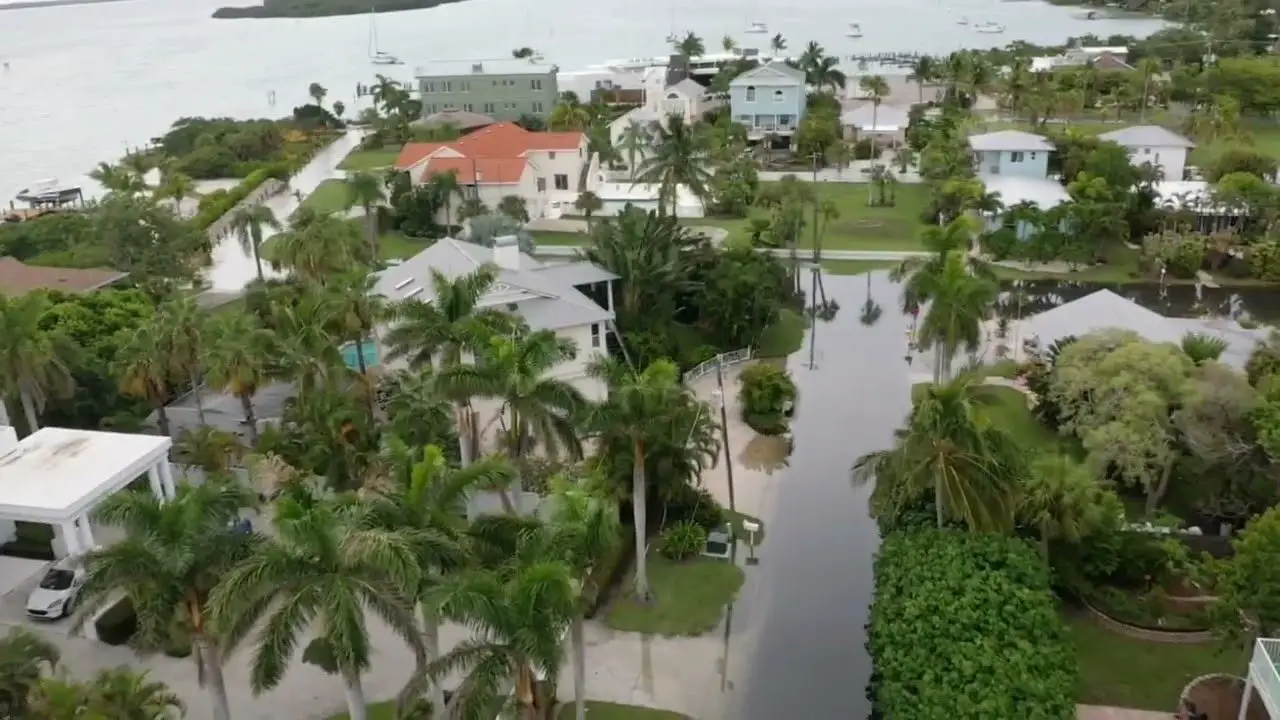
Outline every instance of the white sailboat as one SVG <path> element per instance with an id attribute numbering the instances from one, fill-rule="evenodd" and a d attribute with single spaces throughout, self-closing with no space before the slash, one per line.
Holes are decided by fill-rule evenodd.
<path id="1" fill-rule="evenodd" d="M 376 9 L 371 7 L 368 46 L 368 51 L 371 62 L 376 65 L 400 65 L 404 62 L 392 54 L 379 50 L 378 45 L 376 21 Z"/>
<path id="2" fill-rule="evenodd" d="M 848 23 L 848 29 L 845 34 L 848 38 L 859 38 L 864 35 L 859 23 Z"/>
<path id="3" fill-rule="evenodd" d="M 957 22 L 958 25 L 968 25 L 970 20 L 966 17 L 961 17 Z"/>
<path id="4" fill-rule="evenodd" d="M 980 33 L 991 34 L 999 34 L 1005 32 L 1005 26 L 996 22 L 988 21 L 974 26 L 975 30 Z"/>

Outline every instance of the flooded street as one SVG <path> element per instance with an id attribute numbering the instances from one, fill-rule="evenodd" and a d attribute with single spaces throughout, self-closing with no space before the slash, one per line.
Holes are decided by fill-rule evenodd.
<path id="1" fill-rule="evenodd" d="M 787 364 L 801 392 L 793 430 L 796 445 L 788 467 L 779 471 L 774 507 L 764 519 L 768 538 L 732 612 L 726 650 L 726 717 L 743 720 L 774 720 L 787 717 L 827 720 L 865 719 L 869 710 L 864 691 L 870 672 L 864 629 L 873 589 L 871 564 L 879 541 L 875 524 L 868 514 L 867 499 L 870 488 L 853 488 L 849 480 L 849 466 L 862 453 L 887 447 L 909 408 L 908 368 L 904 360 L 908 319 L 897 310 L 899 290 L 882 271 L 870 275 L 870 297 L 881 305 L 879 320 L 869 327 L 860 321 L 869 276 L 825 276 L 826 295 L 841 307 L 833 321 L 816 323 L 815 368 L 809 369 L 811 335 Z"/>

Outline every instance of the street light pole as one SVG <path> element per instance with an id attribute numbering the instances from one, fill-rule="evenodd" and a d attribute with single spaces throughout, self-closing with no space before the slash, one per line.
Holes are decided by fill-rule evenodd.
<path id="1" fill-rule="evenodd" d="M 720 413 L 722 437 L 728 484 L 730 513 L 736 513 L 735 489 L 732 458 L 730 450 L 730 443 L 727 425 L 727 407 L 723 378 L 723 356 L 718 354 L 716 367 L 718 388 L 718 402 Z"/>

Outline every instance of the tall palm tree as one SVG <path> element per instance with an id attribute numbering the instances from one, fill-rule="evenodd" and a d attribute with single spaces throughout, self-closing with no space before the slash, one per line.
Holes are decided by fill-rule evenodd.
<path id="1" fill-rule="evenodd" d="M 917 83 L 919 103 L 924 105 L 924 85 L 936 78 L 939 70 L 936 58 L 928 55 L 921 55 L 913 61 L 908 80 Z"/>
<path id="2" fill-rule="evenodd" d="M 920 324 L 917 340 L 922 347 L 932 346 L 936 349 L 934 373 L 935 382 L 949 378 L 955 353 L 962 347 L 971 354 L 979 349 L 982 338 L 982 323 L 990 314 L 998 294 L 996 283 L 969 273 L 965 255 L 958 251 L 952 251 L 948 256 L 940 274 L 923 276 L 918 286 L 921 295 L 929 298 L 929 305 Z"/>
<path id="3" fill-rule="evenodd" d="M 659 188 L 659 208 L 668 209 L 672 215 L 676 215 L 678 187 L 684 185 L 697 197 L 704 200 L 708 197 L 711 174 L 706 162 L 709 152 L 705 135 L 696 131 L 692 125 L 686 123 L 683 116 L 674 113 L 668 116 L 665 125 L 654 125 L 655 143 L 652 155 L 643 160 L 638 177 L 639 182 L 658 184 Z"/>
<path id="4" fill-rule="evenodd" d="M 156 413 L 160 432 L 165 436 L 172 435 L 166 405 L 172 398 L 171 378 L 172 370 L 157 351 L 163 340 L 163 328 L 154 316 L 136 328 L 119 349 L 112 367 L 112 372 L 122 393 L 145 400 Z"/>
<path id="5" fill-rule="evenodd" d="M 279 232 L 282 228 L 270 207 L 264 204 L 246 204 L 238 207 L 231 219 L 231 229 L 236 234 L 243 252 L 251 255 L 254 259 L 259 281 L 264 280 L 261 253 L 261 248 L 264 238 L 264 229 L 270 229 Z"/>
<path id="6" fill-rule="evenodd" d="M 697 58 L 706 54 L 705 44 L 702 38 L 690 30 L 685 36 L 673 43 L 676 52 L 688 58 Z"/>
<path id="7" fill-rule="evenodd" d="M 773 36 L 770 41 L 770 46 L 773 56 L 776 57 L 787 47 L 787 42 L 783 36 L 779 33 Z"/>
<path id="8" fill-rule="evenodd" d="M 132 195 L 145 192 L 146 186 L 141 175 L 129 168 L 122 166 L 116 166 L 102 161 L 87 176 L 102 185 L 108 192 L 125 195 Z"/>
<path id="9" fill-rule="evenodd" d="M 372 291 L 378 277 L 362 270 L 338 276 L 326 287 L 333 311 L 333 326 L 337 340 L 352 343 L 356 351 L 357 369 L 363 376 L 367 371 L 364 349 L 368 343 L 372 343 L 375 332 L 390 315 L 390 310 L 384 297 Z"/>
<path id="10" fill-rule="evenodd" d="M 576 424 L 586 411 L 587 401 L 579 390 L 570 382 L 550 376 L 550 371 L 577 354 L 574 345 L 548 329 L 511 337 L 493 336 L 486 346 L 478 346 L 474 363 L 455 365 L 441 370 L 439 380 L 447 396 L 469 398 L 491 398 L 501 401 L 501 406 L 489 425 L 500 423 L 503 429 L 506 454 L 514 461 L 520 460 L 540 444 L 551 455 L 564 449 L 571 458 L 581 458 L 582 450 Z M 517 511 L 520 492 L 517 488 L 517 507 L 510 507 L 504 494 L 504 507 L 508 512 Z"/>
<path id="11" fill-rule="evenodd" d="M 930 225 L 921 234 L 922 245 L 930 254 L 926 256 L 905 260 L 890 271 L 890 280 L 903 283 L 902 302 L 904 308 L 920 307 L 930 301 L 928 293 L 936 279 L 942 274 L 951 253 L 956 251 L 969 259 L 968 269 L 970 273 L 989 280 L 995 279 L 988 266 L 975 257 L 969 257 L 968 252 L 972 239 L 979 229 L 978 223 L 974 218 L 962 214 L 945 225 Z"/>
<path id="12" fill-rule="evenodd" d="M 363 490 L 374 526 L 408 534 L 418 559 L 420 583 L 415 595 L 422 618 L 424 632 L 423 639 L 427 663 L 434 662 L 440 654 L 439 627 L 441 622 L 439 590 L 447 575 L 460 571 L 465 565 L 466 500 L 475 489 L 505 488 L 515 478 L 515 470 L 505 459 L 498 457 L 485 458 L 463 469 L 451 469 L 443 452 L 433 444 L 417 450 L 393 437 L 384 449 L 384 469 Z M 431 692 L 432 707 L 439 714 L 444 708 L 443 687 L 433 682 Z"/>
<path id="13" fill-rule="evenodd" d="M 272 534 L 262 538 L 252 555 L 225 574 L 208 599 L 213 621 L 233 648 L 258 627 L 250 675 L 251 689 L 258 694 L 278 685 L 303 634 L 314 628 L 317 639 L 312 646 L 324 649 L 345 684 L 349 717 L 353 720 L 368 720 L 361 675 L 369 666 L 372 651 L 365 612 L 371 611 L 407 643 L 421 663 L 425 650 L 413 613 L 413 599 L 421 579 L 414 544 L 409 533 L 370 527 L 368 509 L 361 503 L 338 503 L 315 484 L 294 483 L 276 500 Z"/>
<path id="14" fill-rule="evenodd" d="M 44 673 L 55 670 L 60 660 L 60 653 L 56 646 L 22 627 L 11 627 L 7 634 L 0 638 L 0 717 L 27 717 L 28 700 L 33 690 L 39 683 Z"/>
<path id="15" fill-rule="evenodd" d="M 387 198 L 383 181 L 378 175 L 368 172 L 356 172 L 348 175 L 344 182 L 348 207 L 361 207 L 363 211 L 367 237 L 372 257 L 376 260 L 379 256 L 379 232 L 377 208 L 385 202 Z"/>
<path id="16" fill-rule="evenodd" d="M 652 152 L 654 142 L 652 128 L 652 124 L 632 120 L 625 127 L 620 137 L 619 151 L 626 157 L 630 180 L 634 183 L 639 167 L 637 160 L 643 161 L 646 155 Z"/>
<path id="17" fill-rule="evenodd" d="M 878 109 L 884 98 L 889 95 L 890 89 L 884 77 L 879 75 L 866 75 L 859 79 L 859 87 L 871 100 L 873 107 L 873 132 L 877 127 Z"/>
<path id="18" fill-rule="evenodd" d="M 431 366 L 401 370 L 379 379 L 379 399 L 388 420 L 387 427 L 391 434 L 401 439 L 411 447 L 424 447 L 431 444 L 453 443 L 456 430 L 452 405 L 437 386 L 435 371 Z"/>
<path id="19" fill-rule="evenodd" d="M 275 334 L 256 325 L 247 313 L 221 313 L 211 317 L 208 331 L 210 336 L 205 358 L 206 379 L 212 386 L 228 392 L 238 399 L 245 415 L 244 420 L 251 446 L 256 446 L 259 438 L 258 421 L 252 399 L 261 388 L 269 382 L 271 371 L 279 354 Z"/>
<path id="20" fill-rule="evenodd" d="M 289 227 L 274 238 L 267 259 L 274 265 L 287 268 L 302 281 L 315 284 L 324 284 L 330 276 L 370 262 L 367 243 L 362 241 L 357 231 L 344 221 L 332 215 L 318 214 L 303 208 L 293 214 L 289 222 Z"/>
<path id="21" fill-rule="evenodd" d="M 206 347 L 205 335 L 206 317 L 191 297 L 176 297 L 164 302 L 158 309 L 155 320 L 157 325 L 155 333 L 158 341 L 155 350 L 163 365 L 168 368 L 173 378 L 184 378 L 190 382 L 199 420 L 202 425 L 207 424 L 201 390 L 203 358 Z"/>
<path id="22" fill-rule="evenodd" d="M 1107 493 L 1086 468 L 1065 455 L 1053 454 L 1040 456 L 1032 463 L 1022 487 L 1018 513 L 1020 520 L 1036 528 L 1040 538 L 1040 549 L 1045 562 L 1049 561 L 1050 541 L 1056 539 L 1076 542 L 1097 528 L 1114 508 L 1115 497 L 1108 498 Z"/>
<path id="23" fill-rule="evenodd" d="M 946 384 L 927 386 L 892 449 L 870 453 L 857 459 L 852 469 L 852 477 L 856 485 L 876 481 L 877 491 L 909 503 L 932 492 L 938 528 L 949 518 L 961 520 L 973 531 L 1007 530 L 1012 527 L 1018 482 L 1024 472 L 1021 459 L 1023 452 L 1002 428 L 992 426 L 981 412 L 981 405 L 998 402 L 979 385 L 979 379 L 966 374 Z"/>
<path id="24" fill-rule="evenodd" d="M 137 616 L 138 631 L 134 638 L 143 648 L 164 648 L 171 642 L 175 626 L 190 634 L 198 679 L 209 690 L 215 720 L 228 720 L 230 715 L 222 669 L 222 649 L 209 621 L 209 597 L 214 586 L 231 567 L 250 555 L 261 539 L 256 535 L 239 532 L 231 525 L 243 509 L 250 507 L 257 501 L 253 493 L 239 482 L 213 475 L 199 485 L 179 484 L 172 500 L 162 501 L 148 490 L 131 490 L 110 495 L 95 511 L 98 521 L 123 528 L 126 534 L 123 540 L 87 554 L 85 561 L 87 574 L 75 623 L 82 624 L 121 594 L 130 600 Z"/>
<path id="25" fill-rule="evenodd" d="M 730 35 L 725 34 L 721 41 L 722 50 L 726 53 L 735 53 L 738 47 L 737 41 Z"/>
<path id="26" fill-rule="evenodd" d="M 463 193 L 462 188 L 458 182 L 457 170 L 452 170 L 442 173 L 435 173 L 429 176 L 428 183 L 437 198 L 442 204 L 445 210 L 446 230 L 447 234 L 452 234 L 452 218 L 453 202 L 455 197 L 461 198 Z"/>
<path id="27" fill-rule="evenodd" d="M 39 415 L 43 412 L 50 397 L 62 397 L 72 390 L 74 383 L 66 358 L 71 354 L 71 348 L 60 338 L 43 329 L 40 324 L 44 315 L 53 306 L 48 296 L 40 291 L 17 297 L 0 296 L 0 399 L 17 396 L 20 400 L 29 432 L 33 433 L 39 429 Z"/>

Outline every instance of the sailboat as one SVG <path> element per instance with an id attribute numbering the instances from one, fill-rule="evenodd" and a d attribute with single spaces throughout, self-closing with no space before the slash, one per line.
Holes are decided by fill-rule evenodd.
<path id="1" fill-rule="evenodd" d="M 376 9 L 371 8 L 368 47 L 368 51 L 371 62 L 376 65 L 402 65 L 403 61 L 391 54 L 378 49 L 378 45 L 376 21 Z"/>
<path id="2" fill-rule="evenodd" d="M 859 23 L 848 23 L 848 29 L 845 34 L 848 38 L 859 38 L 863 36 L 863 33 Z"/>
<path id="3" fill-rule="evenodd" d="M 766 23 L 754 20 L 744 32 L 750 34 L 764 34 L 768 32 L 768 28 Z"/>

